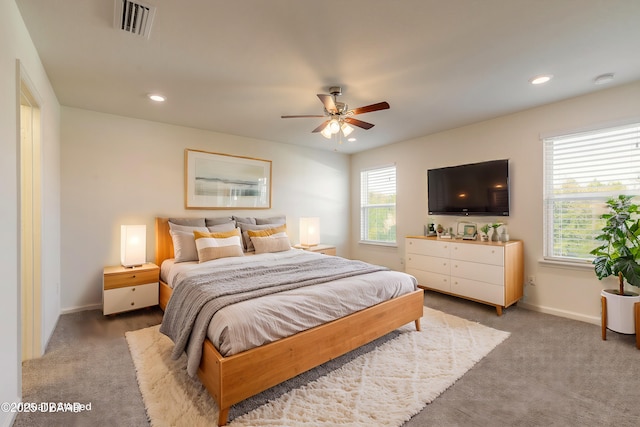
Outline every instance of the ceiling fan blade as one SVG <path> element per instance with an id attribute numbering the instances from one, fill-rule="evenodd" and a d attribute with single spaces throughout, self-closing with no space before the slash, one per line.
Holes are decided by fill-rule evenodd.
<path id="1" fill-rule="evenodd" d="M 390 105 L 386 102 L 378 102 L 380 103 L 373 104 L 366 106 L 357 108 L 350 110 L 349 114 L 355 115 L 382 110 L 391 108 L 390 107 Z"/>
<path id="2" fill-rule="evenodd" d="M 344 118 L 344 121 L 352 125 L 362 128 L 366 130 L 371 128 L 375 125 L 373 124 L 349 117 Z"/>
<path id="3" fill-rule="evenodd" d="M 322 115 L 284 115 L 280 117 L 283 118 L 322 118 L 326 116 Z"/>
<path id="4" fill-rule="evenodd" d="M 326 110 L 330 113 L 337 113 L 337 108 L 335 104 L 334 100 L 331 95 L 321 94 L 317 94 L 318 98 L 320 99 L 324 106 Z"/>
<path id="5" fill-rule="evenodd" d="M 327 120 L 324 122 L 312 131 L 312 133 L 315 133 L 320 132 L 329 124 L 330 120 Z"/>

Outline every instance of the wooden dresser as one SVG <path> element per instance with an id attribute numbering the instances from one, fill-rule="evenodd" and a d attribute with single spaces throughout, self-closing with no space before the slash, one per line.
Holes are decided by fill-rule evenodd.
<path id="1" fill-rule="evenodd" d="M 517 302 L 523 296 L 524 274 L 524 259 L 523 242 L 518 240 L 506 242 L 486 242 L 452 239 L 439 239 L 435 237 L 407 236 L 405 244 L 406 272 L 416 277 L 421 288 L 437 291 L 494 306 L 499 316 L 503 309 Z"/>

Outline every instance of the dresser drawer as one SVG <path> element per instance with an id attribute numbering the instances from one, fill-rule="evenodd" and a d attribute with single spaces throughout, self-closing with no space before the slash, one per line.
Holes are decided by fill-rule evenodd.
<path id="1" fill-rule="evenodd" d="M 406 262 L 409 269 L 415 269 L 449 275 L 450 273 L 450 260 L 447 258 L 441 258 L 416 254 L 408 254 Z"/>
<path id="2" fill-rule="evenodd" d="M 130 271 L 106 274 L 104 276 L 104 289 L 107 290 L 131 286 L 134 285 L 142 285 L 157 282 L 159 281 L 159 271 L 156 267 L 152 269 L 142 270 L 133 269 Z"/>
<path id="3" fill-rule="evenodd" d="M 504 247 L 496 246 L 473 244 L 467 244 L 453 243 L 451 246 L 451 258 L 479 263 L 496 265 L 500 266 L 504 266 Z"/>
<path id="4" fill-rule="evenodd" d="M 483 264 L 451 259 L 451 276 L 460 277 L 473 280 L 478 280 L 500 286 L 504 286 L 504 269 L 500 266 L 485 264 Z"/>
<path id="5" fill-rule="evenodd" d="M 103 294 L 103 313 L 106 315 L 119 312 L 133 310 L 158 304 L 159 291 L 158 286 L 158 282 L 148 284 L 117 288 L 109 290 L 105 290 Z"/>
<path id="6" fill-rule="evenodd" d="M 451 280 L 449 275 L 445 275 L 441 274 L 407 268 L 406 271 L 408 274 L 412 275 L 417 279 L 418 285 L 446 292 L 451 292 Z"/>
<path id="7" fill-rule="evenodd" d="M 406 253 L 428 254 L 435 257 L 446 258 L 450 258 L 450 252 L 451 242 L 445 242 L 433 240 L 421 239 L 414 239 L 408 238 L 406 241 Z"/>
<path id="8" fill-rule="evenodd" d="M 455 294 L 460 295 L 480 301 L 503 306 L 505 303 L 505 292 L 504 287 L 488 283 L 457 277 L 451 277 L 451 292 Z"/>

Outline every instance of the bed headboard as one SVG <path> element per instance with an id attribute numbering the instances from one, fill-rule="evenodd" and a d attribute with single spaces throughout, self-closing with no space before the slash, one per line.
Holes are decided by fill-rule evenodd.
<path id="1" fill-rule="evenodd" d="M 169 222 L 169 218 L 163 217 L 156 217 L 155 222 L 155 265 L 161 266 L 163 261 L 174 257 L 174 253 L 173 242 L 170 233 Z"/>

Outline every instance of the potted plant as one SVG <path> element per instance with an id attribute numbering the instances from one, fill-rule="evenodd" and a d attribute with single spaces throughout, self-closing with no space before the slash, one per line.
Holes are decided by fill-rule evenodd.
<path id="1" fill-rule="evenodd" d="M 637 262 L 640 258 L 640 219 L 638 218 L 639 206 L 631 202 L 634 196 L 621 195 L 607 201 L 608 212 L 600 216 L 607 221 L 596 239 L 603 243 L 590 252 L 595 258 L 593 262 L 595 272 L 599 280 L 611 276 L 618 276 L 618 289 L 604 289 L 601 294 L 606 300 L 607 328 L 620 333 L 631 334 L 635 333 L 634 304 L 640 301 L 640 296 L 636 293 L 625 291 L 625 282 L 633 286 L 640 287 L 640 266 Z"/>
<path id="2" fill-rule="evenodd" d="M 480 228 L 481 234 L 481 241 L 488 241 L 488 234 L 490 226 L 489 224 L 485 224 Z"/>
<path id="3" fill-rule="evenodd" d="M 498 236 L 498 230 L 502 225 L 502 223 L 492 223 L 494 224 L 490 224 L 490 226 L 492 229 L 491 241 L 498 241 L 500 240 Z"/>

